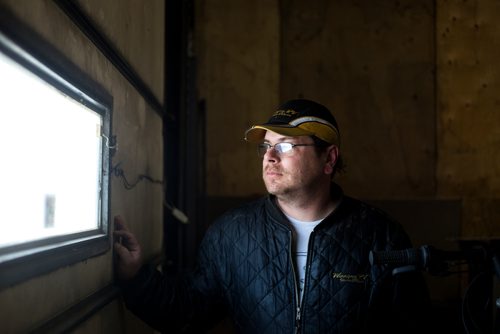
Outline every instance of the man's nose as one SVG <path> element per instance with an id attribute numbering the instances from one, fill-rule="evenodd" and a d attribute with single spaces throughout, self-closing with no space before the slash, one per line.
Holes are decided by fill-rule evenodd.
<path id="1" fill-rule="evenodd" d="M 279 159 L 279 153 L 275 150 L 274 146 L 272 147 L 270 147 L 266 152 L 264 156 L 264 160 L 270 161 L 273 162 L 277 162 Z"/>

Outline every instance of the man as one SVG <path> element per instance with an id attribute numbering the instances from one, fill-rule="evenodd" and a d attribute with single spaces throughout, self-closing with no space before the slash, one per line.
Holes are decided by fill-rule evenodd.
<path id="1" fill-rule="evenodd" d="M 232 318 L 235 331 L 241 333 L 361 333 L 369 332 L 398 333 L 417 332 L 424 321 L 426 289 L 418 272 L 392 275 L 392 268 L 385 266 L 370 266 L 369 251 L 411 248 L 410 240 L 399 224 L 391 220 L 382 212 L 344 194 L 338 185 L 333 182 L 334 173 L 343 167 L 340 151 L 340 134 L 336 120 L 325 106 L 309 100 L 300 99 L 286 102 L 274 114 L 267 123 L 247 129 L 245 138 L 248 142 L 257 143 L 262 162 L 263 179 L 269 195 L 252 203 L 228 212 L 214 222 L 207 232 L 201 245 L 197 267 L 191 275 L 174 282 L 148 267 L 140 268 L 140 247 L 134 237 L 126 228 L 121 218 L 117 217 L 115 235 L 123 240 L 122 244 L 115 242 L 118 275 L 121 279 L 127 307 L 153 327 L 165 331 L 199 333 L 215 324 L 228 315 Z"/>

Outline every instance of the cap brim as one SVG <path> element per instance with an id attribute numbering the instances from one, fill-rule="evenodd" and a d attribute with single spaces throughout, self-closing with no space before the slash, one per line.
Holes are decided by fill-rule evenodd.
<path id="1" fill-rule="evenodd" d="M 266 131 L 271 131 L 280 134 L 280 135 L 293 137 L 300 136 L 310 136 L 315 134 L 311 132 L 301 129 L 297 127 L 281 126 L 271 125 L 256 125 L 249 129 L 245 133 L 245 140 L 249 142 L 259 143 L 263 141 L 265 136 Z"/>

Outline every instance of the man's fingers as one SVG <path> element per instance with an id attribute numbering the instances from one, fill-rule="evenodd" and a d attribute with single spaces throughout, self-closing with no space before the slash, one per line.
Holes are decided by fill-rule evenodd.
<path id="1" fill-rule="evenodd" d="M 115 242 L 117 242 L 127 244 L 132 244 L 137 243 L 133 234 L 127 228 L 123 219 L 120 215 L 118 215 L 114 217 L 114 229 L 113 234 L 115 238 Z"/>
<path id="2" fill-rule="evenodd" d="M 136 249 L 140 246 L 137 240 L 133 234 L 127 231 L 114 231 L 113 234 L 115 242 L 116 243 L 120 243 L 131 251 Z"/>
<path id="3" fill-rule="evenodd" d="M 131 249 L 125 245 L 120 244 L 115 242 L 113 246 L 114 248 L 115 253 L 118 257 L 119 258 L 126 262 L 131 261 L 129 260 L 137 257 L 140 256 L 138 252 L 139 251 L 138 247 L 137 249 Z"/>
<path id="4" fill-rule="evenodd" d="M 115 237 L 118 237 L 130 239 L 132 238 L 132 234 L 128 231 L 122 230 L 117 230 L 112 232 Z"/>
<path id="5" fill-rule="evenodd" d="M 129 251 L 128 249 L 119 243 L 115 242 L 113 246 L 114 248 L 115 253 L 121 258 L 125 258 L 128 255 Z"/>
<path id="6" fill-rule="evenodd" d="M 123 240 L 121 241 L 130 242 L 136 242 L 135 236 L 130 232 L 129 231 L 117 230 L 119 231 L 114 231 L 113 234 L 115 238 L 120 238 Z"/>
<path id="7" fill-rule="evenodd" d="M 121 216 L 120 215 L 116 215 L 114 218 L 114 226 L 115 230 L 127 230 L 127 228 L 125 222 Z"/>
<path id="8" fill-rule="evenodd" d="M 114 229 L 113 234 L 114 242 L 113 246 L 115 255 L 117 260 L 115 264 L 116 271 L 120 279 L 131 279 L 138 271 L 141 265 L 141 247 L 134 234 L 129 231 L 122 217 L 118 215 L 114 217 Z"/>

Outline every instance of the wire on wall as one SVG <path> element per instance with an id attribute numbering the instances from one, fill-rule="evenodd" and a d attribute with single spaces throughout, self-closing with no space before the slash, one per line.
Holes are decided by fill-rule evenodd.
<path id="1" fill-rule="evenodd" d="M 145 174 L 139 174 L 135 181 L 134 182 L 130 182 L 125 175 L 125 174 L 124 170 L 120 167 L 121 163 L 121 162 L 116 165 L 117 166 L 112 166 L 111 169 L 111 173 L 115 176 L 120 178 L 124 187 L 126 190 L 130 190 L 137 186 L 139 183 L 145 180 L 150 182 L 150 183 L 162 185 L 163 187 L 164 182 L 161 180 L 154 179 L 150 176 Z"/>
<path id="2" fill-rule="evenodd" d="M 130 182 L 125 175 L 124 170 L 120 166 L 121 162 L 116 165 L 111 167 L 111 174 L 121 179 L 123 185 L 126 190 L 130 190 L 137 186 L 141 181 L 147 181 L 153 184 L 164 186 L 163 180 L 159 180 L 155 179 L 148 175 L 144 174 L 139 174 L 134 182 Z M 180 210 L 171 204 L 164 198 L 163 201 L 163 205 L 169 209 L 174 217 L 179 221 L 184 224 L 189 224 L 189 218 Z"/>

